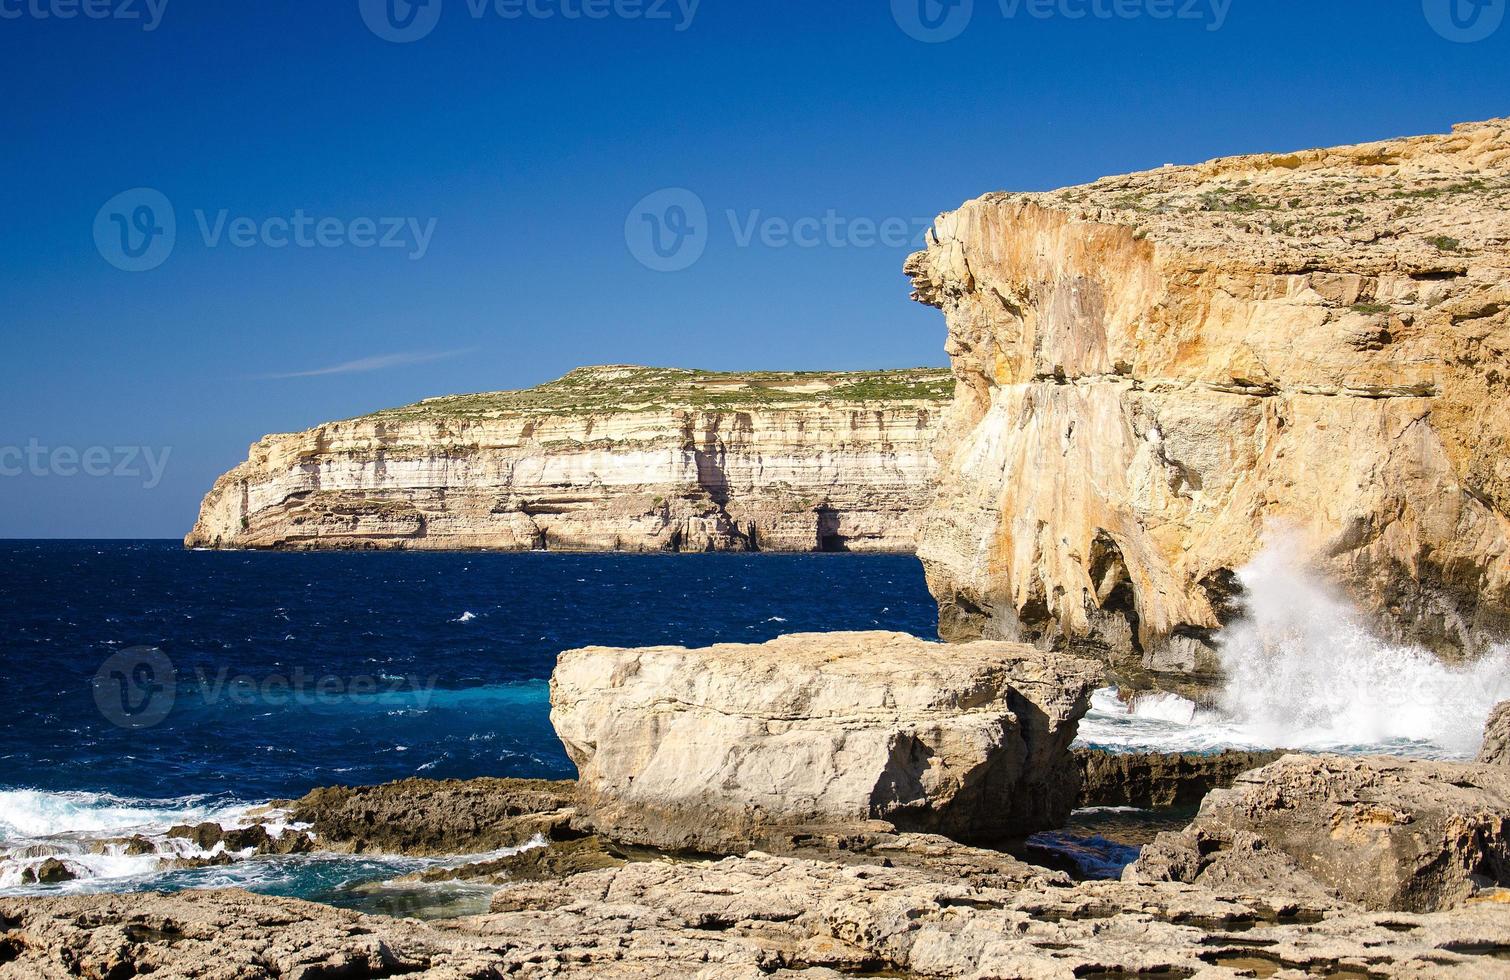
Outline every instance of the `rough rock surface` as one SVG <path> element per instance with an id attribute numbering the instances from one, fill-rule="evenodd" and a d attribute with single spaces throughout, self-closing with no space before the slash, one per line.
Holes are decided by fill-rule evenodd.
<path id="1" fill-rule="evenodd" d="M 551 682 L 552 723 L 580 773 L 580 798 L 588 826 L 624 840 L 666 848 L 729 853 L 791 830 L 884 821 L 904 830 L 942 833 L 960 840 L 1004 838 L 1056 826 L 1074 806 L 1077 774 L 1068 748 L 1100 671 L 1089 661 L 1005 643 L 942 645 L 895 633 L 794 634 L 763 644 L 723 644 L 708 648 L 581 649 L 561 654 Z"/>
<path id="2" fill-rule="evenodd" d="M 301 799 L 276 804 L 289 812 L 295 822 L 309 824 L 322 850 L 351 853 L 383 853 L 422 856 L 479 853 L 522 844 L 537 836 L 553 839 L 571 835 L 568 826 L 576 810 L 576 782 L 485 778 L 465 781 L 412 779 L 371 787 L 333 787 L 314 790 Z"/>
<path id="3" fill-rule="evenodd" d="M 497 893 L 491 914 L 425 925 L 233 891 L 0 900 L 0 980 L 146 976 L 177 980 L 366 980 L 403 975 L 432 980 L 566 977 L 832 980 L 841 975 L 900 973 L 922 976 L 1046 980 L 1143 975 L 1224 980 L 1260 975 L 1288 980 L 1309 976 L 1502 978 L 1510 942 L 1510 905 L 1487 901 L 1439 914 L 1366 913 L 1283 898 L 1238 902 L 1190 885 L 1099 883 L 1070 887 L 1037 881 L 1003 887 L 979 887 L 926 869 L 847 865 L 758 855 L 712 863 L 641 862 L 549 883 L 520 883 Z"/>
<path id="4" fill-rule="evenodd" d="M 1148 809 L 1195 806 L 1213 789 L 1230 787 L 1240 774 L 1270 764 L 1282 756 L 1282 752 L 1252 752 L 1233 750 L 1212 754 L 1115 753 L 1091 749 L 1075 749 L 1075 758 L 1081 773 L 1081 788 L 1077 805 L 1081 807 L 1108 806 L 1126 806 Z"/>
<path id="5" fill-rule="evenodd" d="M 1329 149 L 1230 158 L 1118 177 L 1051 193 L 986 195 L 938 218 L 927 249 L 907 260 L 917 300 L 944 310 L 958 393 L 944 424 L 939 492 L 919 542 L 946 639 L 1005 638 L 1087 645 L 1146 668 L 1177 673 L 1213 669 L 1209 635 L 1235 614 L 1234 573 L 1260 551 L 1269 522 L 1291 527 L 1301 553 L 1389 630 L 1447 653 L 1473 652 L 1510 631 L 1510 415 L 1510 190 L 1510 120 L 1461 125 L 1451 133 Z"/>
<path id="6" fill-rule="evenodd" d="M 865 373 L 733 374 L 626 367 L 584 368 L 550 384 L 523 391 L 440 398 L 295 434 L 269 436 L 251 447 L 249 459 L 216 481 L 185 544 L 192 547 L 291 549 L 347 548 L 644 551 L 764 550 L 775 551 L 912 551 L 935 471 L 931 443 L 954 384 L 947 371 L 930 369 Z"/>
<path id="7" fill-rule="evenodd" d="M 1480 763 L 1506 766 L 1510 766 L 1510 700 L 1497 705 L 1492 712 L 1486 724 L 1483 744 L 1477 759 Z"/>
<path id="8" fill-rule="evenodd" d="M 1500 767 L 1411 761 L 1382 757 L 1291 756 L 1239 777 L 1231 789 L 1210 793 L 1192 824 L 1182 834 L 1162 834 L 1123 875 L 1126 881 L 1183 881 L 1247 893 L 1291 888 L 1299 894 L 1330 894 L 1375 910 L 1433 911 L 1456 906 L 1485 887 L 1510 886 L 1510 773 Z"/>

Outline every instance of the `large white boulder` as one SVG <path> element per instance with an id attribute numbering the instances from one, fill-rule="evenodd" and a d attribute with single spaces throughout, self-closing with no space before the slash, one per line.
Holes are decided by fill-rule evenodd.
<path id="1" fill-rule="evenodd" d="M 1069 747 L 1101 671 L 1089 661 L 1001 641 L 943 646 L 900 633 L 793 634 L 764 644 L 722 644 L 707 648 L 580 649 L 562 653 L 551 681 L 552 722 L 578 769 L 585 823 L 618 839 L 677 849 L 732 852 L 816 828 L 884 821 L 904 830 L 938 833 L 973 841 L 1009 838 L 1059 824 L 1073 808 L 1078 780 Z"/>

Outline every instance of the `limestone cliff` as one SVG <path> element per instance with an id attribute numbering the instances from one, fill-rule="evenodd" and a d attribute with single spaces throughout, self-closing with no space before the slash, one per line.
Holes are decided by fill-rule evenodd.
<path id="1" fill-rule="evenodd" d="M 291 549 L 352 548 L 441 549 L 911 551 L 933 478 L 932 438 L 954 384 L 947 371 L 926 369 L 867 373 L 733 374 L 626 367 L 584 368 L 530 390 L 441 398 L 289 435 L 268 436 L 251 447 L 249 459 L 216 481 L 185 544 L 192 547 Z"/>
<path id="2" fill-rule="evenodd" d="M 1340 148 L 1231 158 L 1120 177 L 1046 194 L 988 194 L 938 218 L 927 247 L 906 263 L 918 300 L 944 310 L 959 391 L 941 439 L 941 488 L 919 544 L 947 638 L 1023 638 L 1101 648 L 1115 659 L 1173 672 L 1211 668 L 1209 637 L 1241 607 L 1233 573 L 1260 550 L 1267 526 L 1291 527 L 1308 558 L 1391 631 L 1453 653 L 1471 652 L 1510 629 L 1510 120 L 1498 119 L 1435 135 Z"/>

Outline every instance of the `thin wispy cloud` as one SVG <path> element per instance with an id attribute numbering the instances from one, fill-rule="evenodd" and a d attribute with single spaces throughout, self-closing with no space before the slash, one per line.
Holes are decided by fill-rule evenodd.
<path id="1" fill-rule="evenodd" d="M 367 357 L 317 369 L 261 375 L 262 379 L 292 379 L 363 373 L 433 362 L 470 353 L 472 349 L 436 352 L 405 352 Z"/>

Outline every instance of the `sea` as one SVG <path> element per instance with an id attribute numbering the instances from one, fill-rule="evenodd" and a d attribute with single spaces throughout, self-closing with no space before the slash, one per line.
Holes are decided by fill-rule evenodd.
<path id="1" fill-rule="evenodd" d="M 242 826 L 271 801 L 297 798 L 317 786 L 375 784 L 403 778 L 570 777 L 576 773 L 549 725 L 548 679 L 558 652 L 576 647 L 759 642 L 792 632 L 889 629 L 934 639 L 937 613 L 917 559 L 898 555 L 627 555 L 430 553 L 265 553 L 188 551 L 175 542 L 0 542 L 0 623 L 8 647 L 0 663 L 0 895 L 232 887 L 394 914 L 439 914 L 480 909 L 487 899 L 463 886 L 385 886 L 400 875 L 477 856 L 420 859 L 311 855 L 263 857 L 189 870 L 165 871 L 162 858 L 215 856 L 165 832 L 174 825 L 204 821 Z M 1468 668 L 1450 668 L 1426 653 L 1374 641 L 1341 602 L 1287 567 L 1282 556 L 1245 572 L 1257 596 L 1255 621 L 1233 635 L 1223 653 L 1237 679 L 1219 699 L 1201 706 L 1168 693 L 1131 699 L 1112 689 L 1097 692 L 1080 743 L 1120 751 L 1200 751 L 1268 747 L 1466 758 L 1477 748 L 1477 732 L 1495 701 L 1509 695 L 1510 661 L 1503 650 Z M 63 860 L 78 878 L 55 885 L 25 884 L 22 877 L 51 856 Z M 138 835 L 150 839 L 157 853 L 132 855 L 118 840 Z"/>

